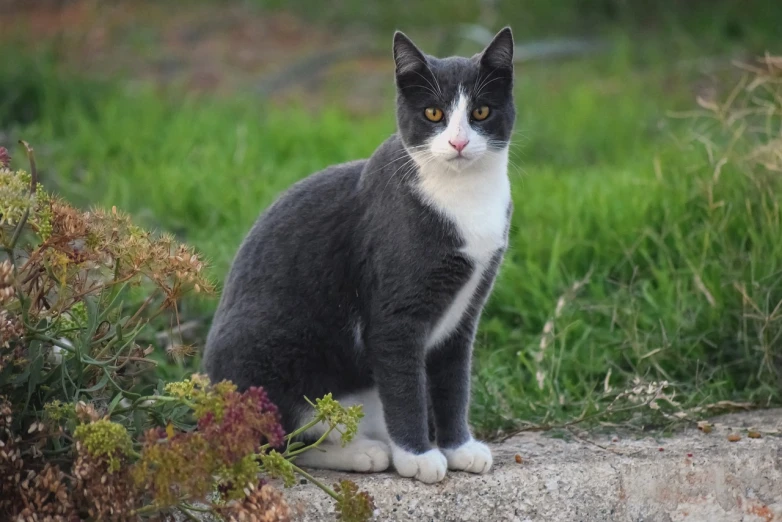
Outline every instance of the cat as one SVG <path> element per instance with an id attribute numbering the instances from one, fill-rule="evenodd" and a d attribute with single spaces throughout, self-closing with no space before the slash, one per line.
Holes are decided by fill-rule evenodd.
<path id="1" fill-rule="evenodd" d="M 512 207 L 508 169 L 508 151 L 515 120 L 513 93 L 513 36 L 508 26 L 477 56 L 440 58 L 426 55 L 401 31 L 394 34 L 397 130 L 367 159 L 331 166 L 294 184 L 262 213 L 241 245 L 227 277 L 206 343 L 203 366 L 213 382 L 229 378 L 241 389 L 262 385 L 280 411 L 284 429 L 289 433 L 314 418 L 305 396 L 312 400 L 330 393 L 345 406 L 362 404 L 365 415 L 354 440 L 343 448 L 335 431 L 318 448 L 297 456 L 298 466 L 365 472 L 383 471 L 392 464 L 398 474 L 432 484 L 443 479 L 448 469 L 485 474 L 493 460 L 488 446 L 474 439 L 468 425 L 472 348 L 478 321 L 506 249 Z M 305 433 L 309 441 L 322 435 L 326 427 L 319 425 Z"/>

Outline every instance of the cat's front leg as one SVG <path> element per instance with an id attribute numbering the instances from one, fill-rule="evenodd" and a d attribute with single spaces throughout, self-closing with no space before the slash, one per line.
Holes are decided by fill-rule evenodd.
<path id="1" fill-rule="evenodd" d="M 468 415 L 470 395 L 470 371 L 473 335 L 465 331 L 457 331 L 441 345 L 433 348 L 428 355 L 426 364 L 429 388 L 435 420 L 437 445 L 446 457 L 449 469 L 477 473 L 485 473 L 491 468 L 493 461 L 490 449 L 487 445 L 473 438 L 468 425 Z"/>
<path id="2" fill-rule="evenodd" d="M 423 335 L 416 335 L 416 328 L 405 328 L 406 325 L 397 325 L 394 331 L 374 332 L 367 336 L 373 356 L 373 367 L 392 449 L 392 461 L 397 472 L 404 477 L 411 477 L 426 483 L 438 482 L 444 478 L 447 468 L 447 460 L 441 451 L 430 444 L 427 411 L 427 396 L 424 351 L 421 341 Z"/>

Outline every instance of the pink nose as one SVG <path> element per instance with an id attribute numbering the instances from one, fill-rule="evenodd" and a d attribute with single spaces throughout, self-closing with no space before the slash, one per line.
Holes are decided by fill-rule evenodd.
<path id="1" fill-rule="evenodd" d="M 449 143 L 457 152 L 461 153 L 462 150 L 466 147 L 469 142 L 469 140 L 465 139 L 459 139 L 451 141 L 449 139 Z"/>

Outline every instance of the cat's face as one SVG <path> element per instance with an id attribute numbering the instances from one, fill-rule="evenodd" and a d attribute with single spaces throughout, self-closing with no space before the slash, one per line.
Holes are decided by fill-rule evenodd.
<path id="1" fill-rule="evenodd" d="M 419 164 L 439 164 L 451 171 L 459 171 L 507 148 L 511 137 L 515 116 L 513 97 L 513 39 L 509 27 L 499 32 L 483 52 L 470 58 L 456 57 L 441 59 L 425 55 L 401 32 L 395 33 L 393 50 L 396 68 L 397 102 L 397 119 L 400 136 L 408 150 Z"/>

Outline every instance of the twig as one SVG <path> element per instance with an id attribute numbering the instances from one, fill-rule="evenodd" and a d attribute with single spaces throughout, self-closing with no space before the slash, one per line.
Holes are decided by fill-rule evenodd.
<path id="1" fill-rule="evenodd" d="M 333 498 L 338 501 L 340 500 L 340 496 L 330 488 L 291 462 L 289 461 L 292 468 L 296 473 L 302 476 L 314 484 L 326 493 Z"/>
<path id="2" fill-rule="evenodd" d="M 574 425 L 609 414 L 623 413 L 624 412 L 647 407 L 653 402 L 661 398 L 656 394 L 645 402 L 629 406 L 624 408 L 615 409 L 611 408 L 615 401 L 604 410 L 597 411 L 591 414 L 587 415 L 583 413 L 577 418 L 563 423 L 555 424 L 548 423 L 539 425 L 533 425 L 513 430 L 509 432 L 499 439 L 499 442 L 504 442 L 513 437 L 521 433 L 531 431 L 549 431 L 559 429 L 567 428 Z"/>
<path id="3" fill-rule="evenodd" d="M 177 508 L 189 521 L 199 522 L 199 518 L 192 514 L 183 504 L 179 504 L 178 506 L 177 504 Z"/>
<path id="4" fill-rule="evenodd" d="M 605 451 L 607 451 L 617 455 L 626 456 L 631 456 L 640 453 L 645 450 L 642 449 L 629 453 L 620 452 L 613 448 L 608 447 L 597 443 L 588 439 L 581 437 L 572 430 L 568 428 L 567 430 L 573 437 L 581 442 L 594 446 Z"/>
<path id="5" fill-rule="evenodd" d="M 38 179 L 33 150 L 25 141 L 21 140 L 18 142 L 25 147 L 28 159 L 30 163 L 31 177 L 30 195 L 31 197 L 35 194 L 37 187 L 37 179 Z M 17 224 L 8 247 L 10 250 L 12 257 L 12 261 L 14 261 L 13 251 L 29 217 L 30 211 L 30 207 L 29 203 L 22 217 Z"/>

